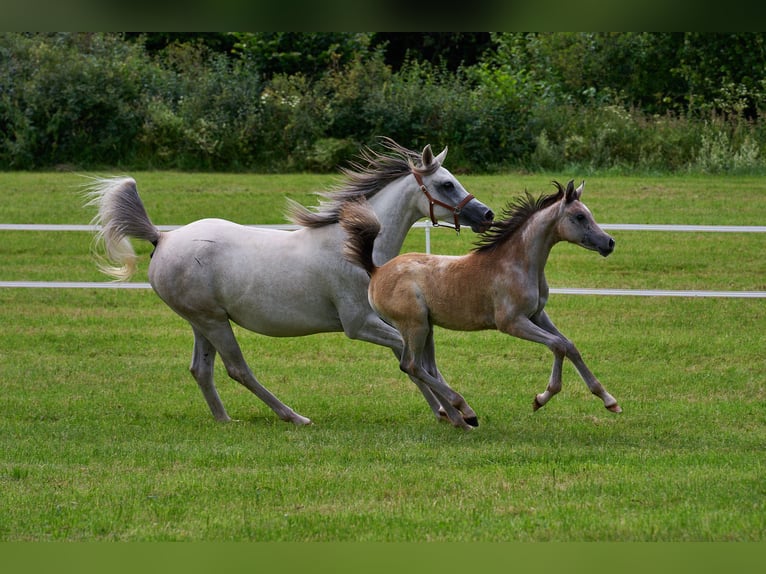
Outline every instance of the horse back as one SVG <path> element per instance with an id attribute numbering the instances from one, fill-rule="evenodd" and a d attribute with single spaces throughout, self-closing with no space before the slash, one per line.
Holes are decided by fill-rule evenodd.
<path id="1" fill-rule="evenodd" d="M 327 249 L 327 232 L 311 229 L 311 240 L 301 236 L 304 231 L 287 231 L 247 227 L 223 220 L 205 219 L 163 234 L 149 267 L 149 280 L 156 293 L 172 308 L 184 316 L 205 312 L 227 315 L 252 330 L 273 334 L 280 330 L 272 324 L 272 317 L 284 318 L 288 313 L 275 310 L 301 308 L 295 315 L 305 315 L 313 308 L 312 317 L 319 316 L 323 324 L 330 322 L 337 323 L 337 311 L 330 309 L 325 313 L 319 312 L 330 305 L 328 292 L 332 290 L 337 273 L 334 272 L 343 261 L 338 249 Z M 299 328 L 291 326 L 283 330 L 291 334 Z M 268 318 L 269 326 L 261 326 Z M 311 329 L 320 329 L 312 324 Z"/>

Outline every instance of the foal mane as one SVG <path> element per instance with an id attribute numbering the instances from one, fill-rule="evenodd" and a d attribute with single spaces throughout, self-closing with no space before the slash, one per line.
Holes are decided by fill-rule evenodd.
<path id="1" fill-rule="evenodd" d="M 342 207 L 346 203 L 363 197 L 368 199 L 393 181 L 414 171 L 424 174 L 434 171 L 438 166 L 438 161 L 427 167 L 421 165 L 421 155 L 415 151 L 404 148 L 390 138 L 382 137 L 381 142 L 384 151 L 378 153 L 367 147 L 363 148 L 358 155 L 358 159 L 350 161 L 347 166 L 340 169 L 343 178 L 340 183 L 327 191 L 316 193 L 321 198 L 319 206 L 310 209 L 288 198 L 287 218 L 294 223 L 302 226 L 315 228 L 338 223 Z"/>
<path id="2" fill-rule="evenodd" d="M 479 240 L 475 243 L 474 252 L 485 252 L 491 250 L 511 239 L 520 228 L 535 214 L 554 204 L 565 196 L 565 189 L 558 181 L 552 181 L 553 185 L 557 187 L 558 192 L 547 195 L 542 195 L 535 199 L 529 192 L 525 190 L 525 195 L 509 202 L 504 210 L 500 220 L 496 220 L 490 228 L 480 236 Z"/>

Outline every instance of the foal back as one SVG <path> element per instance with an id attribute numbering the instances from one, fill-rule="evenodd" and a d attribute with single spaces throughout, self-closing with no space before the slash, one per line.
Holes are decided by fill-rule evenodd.
<path id="1" fill-rule="evenodd" d="M 495 328 L 494 315 L 494 302 L 488 284 L 491 279 L 485 268 L 483 258 L 472 253 L 464 256 L 449 256 L 418 253 L 409 253 L 400 256 L 383 265 L 372 275 L 368 293 L 371 306 L 385 319 L 394 324 L 401 331 L 407 327 L 425 323 L 453 330 L 471 331 Z"/>

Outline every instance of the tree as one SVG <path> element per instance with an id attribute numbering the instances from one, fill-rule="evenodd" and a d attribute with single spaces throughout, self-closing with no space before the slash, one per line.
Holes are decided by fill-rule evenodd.
<path id="1" fill-rule="evenodd" d="M 311 79 L 318 78 L 329 69 L 343 66 L 359 55 L 367 53 L 371 35 L 366 33 L 337 32 L 333 33 L 272 32 L 258 32 L 254 33 L 233 33 L 237 40 L 235 50 L 243 57 L 251 59 L 255 62 L 256 67 L 264 78 L 268 79 L 277 74 L 295 75 L 302 74 Z"/>
<path id="2" fill-rule="evenodd" d="M 435 32 L 417 33 L 395 32 L 383 32 L 372 35 L 371 47 L 384 46 L 386 64 L 390 65 L 394 71 L 398 71 L 407 60 L 424 61 L 445 66 L 449 71 L 454 71 L 463 66 L 471 66 L 476 64 L 482 59 L 484 52 L 492 47 L 491 34 L 486 32 L 479 33 L 465 32 Z"/>

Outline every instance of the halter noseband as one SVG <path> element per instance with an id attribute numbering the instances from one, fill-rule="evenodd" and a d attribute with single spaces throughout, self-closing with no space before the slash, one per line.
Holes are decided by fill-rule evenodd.
<path id="1" fill-rule="evenodd" d="M 454 224 L 453 228 L 459 233 L 460 231 L 459 217 L 464 206 L 475 197 L 469 193 L 459 204 L 452 206 L 433 197 L 428 190 L 423 181 L 419 173 L 413 170 L 412 173 L 421 190 L 425 195 L 429 202 L 430 208 L 430 218 L 434 227 L 442 225 L 451 226 L 448 224 L 440 224 L 437 219 L 434 213 L 434 206 L 437 205 L 445 208 L 453 212 Z"/>

